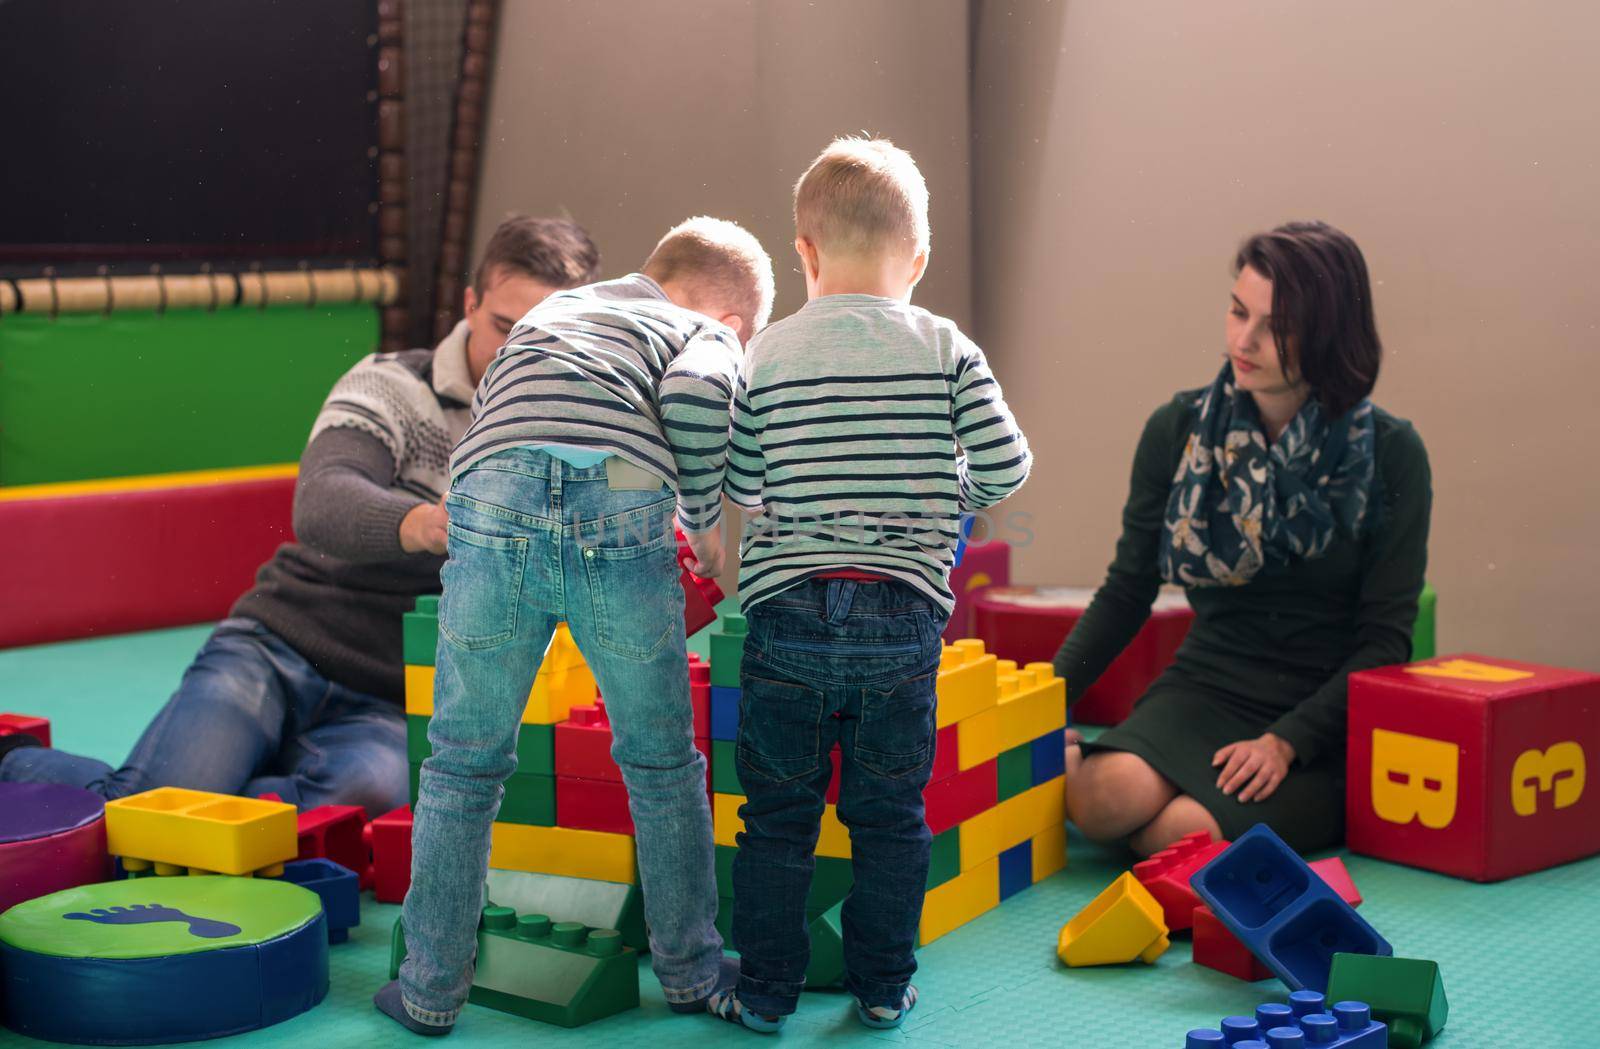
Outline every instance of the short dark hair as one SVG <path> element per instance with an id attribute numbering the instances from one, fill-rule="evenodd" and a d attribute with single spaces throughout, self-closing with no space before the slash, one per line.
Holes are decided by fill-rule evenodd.
<path id="1" fill-rule="evenodd" d="M 1361 251 L 1349 236 L 1323 221 L 1291 222 L 1244 240 L 1234 262 L 1235 273 L 1247 266 L 1273 282 L 1271 327 L 1283 372 L 1291 375 L 1291 352 L 1299 374 L 1331 418 L 1342 416 L 1371 393 L 1379 373 L 1382 349 L 1376 327 L 1368 271 Z"/>
<path id="2" fill-rule="evenodd" d="M 597 280 L 600 263 L 599 251 L 587 232 L 577 223 L 563 219 L 519 215 L 511 215 L 496 228 L 484 250 L 474 275 L 473 287 L 481 296 L 488 278 L 498 270 L 507 270 L 559 289 L 581 286 Z"/>

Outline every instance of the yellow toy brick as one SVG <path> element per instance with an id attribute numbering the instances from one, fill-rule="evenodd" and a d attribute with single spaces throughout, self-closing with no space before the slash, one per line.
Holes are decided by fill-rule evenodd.
<path id="1" fill-rule="evenodd" d="M 984 652 L 983 641 L 976 639 L 962 639 L 942 649 L 940 668 L 936 682 L 937 696 L 936 727 L 941 728 L 959 722 L 995 705 L 997 697 L 996 657 Z"/>
<path id="2" fill-rule="evenodd" d="M 1067 863 L 1067 852 L 1065 824 L 1061 823 L 1043 831 L 1032 839 L 1031 853 L 1033 870 L 1032 881 L 1037 883 L 1064 869 Z"/>
<path id="3" fill-rule="evenodd" d="M 496 869 L 520 871 L 637 885 L 634 838 L 628 835 L 566 828 L 497 822 L 492 825 L 489 866 Z"/>
<path id="4" fill-rule="evenodd" d="M 736 836 L 744 827 L 738 809 L 747 799 L 739 795 L 718 793 L 713 795 L 713 819 L 715 844 L 736 847 Z M 827 804 L 822 817 L 816 852 L 817 856 L 847 859 L 851 857 L 849 833 L 838 818 L 836 806 Z"/>
<path id="5" fill-rule="evenodd" d="M 1057 954 L 1065 964 L 1072 967 L 1128 963 L 1136 959 L 1152 965 L 1170 946 L 1161 906 L 1131 872 L 1124 872 L 1060 930 Z"/>
<path id="6" fill-rule="evenodd" d="M 1000 752 L 1000 709 L 996 705 L 957 722 L 958 767 L 962 772 L 973 768 L 997 757 Z"/>
<path id="7" fill-rule="evenodd" d="M 1008 674 L 1007 661 L 1001 661 L 999 674 L 1002 692 L 998 707 L 997 754 L 1031 742 L 1066 725 L 1066 697 L 1064 680 L 1055 675 L 1050 663 L 1032 663 L 1018 670 L 1013 663 Z"/>
<path id="8" fill-rule="evenodd" d="M 1064 777 L 1058 777 L 1007 800 L 959 825 L 960 866 L 962 870 L 970 870 L 1005 851 L 1033 838 L 1051 827 L 1064 825 Z"/>
<path id="9" fill-rule="evenodd" d="M 122 858 L 124 868 L 133 871 L 154 867 L 157 874 L 210 874 L 247 875 L 258 871 L 271 877 L 283 873 L 283 863 L 296 857 L 298 849 L 296 809 L 288 804 L 166 786 L 105 803 L 105 817 L 108 853 Z"/>
<path id="10" fill-rule="evenodd" d="M 521 719 L 523 724 L 553 724 L 566 720 L 572 707 L 593 703 L 596 696 L 596 682 L 579 653 L 566 624 L 558 625 L 535 680 Z M 433 716 L 435 669 L 431 666 L 406 665 L 405 670 L 405 710 L 408 715 Z"/>
<path id="11" fill-rule="evenodd" d="M 924 946 L 999 905 L 999 859 L 994 858 L 926 892 L 921 920 L 919 943 Z"/>

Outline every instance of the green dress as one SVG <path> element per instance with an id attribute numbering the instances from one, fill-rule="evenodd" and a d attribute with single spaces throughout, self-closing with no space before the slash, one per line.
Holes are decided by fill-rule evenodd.
<path id="1" fill-rule="evenodd" d="M 1139 699 L 1128 719 L 1083 748 L 1085 753 L 1118 749 L 1136 754 L 1211 812 L 1229 840 L 1263 821 L 1302 853 L 1337 844 L 1343 837 L 1347 675 L 1357 670 L 1407 661 L 1424 576 L 1431 504 L 1431 478 L 1426 449 L 1411 424 L 1375 407 L 1376 453 L 1373 524 L 1360 540 L 1342 537 L 1320 558 L 1268 564 L 1245 586 L 1190 587 L 1186 594 L 1197 618 L 1173 663 Z M 1186 391 L 1155 411 L 1145 426 L 1134 460 L 1121 537 L 1105 582 L 1055 658 L 1055 669 L 1066 680 L 1069 698 L 1084 693 L 1143 626 L 1160 585 L 1157 554 L 1170 487 L 1195 416 L 1196 391 Z M 1258 737 L 1268 730 L 1291 743 L 1297 756 L 1286 778 L 1270 799 L 1242 804 L 1217 789 L 1213 755 L 1225 744 Z"/>

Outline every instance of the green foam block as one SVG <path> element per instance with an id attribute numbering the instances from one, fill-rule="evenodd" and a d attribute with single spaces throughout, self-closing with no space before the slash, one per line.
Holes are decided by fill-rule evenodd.
<path id="1" fill-rule="evenodd" d="M 1393 1049 L 1416 1049 L 1437 1035 L 1448 1019 L 1448 1006 L 1439 966 L 1435 961 L 1343 953 L 1335 953 L 1332 957 L 1327 993 L 1328 1002 L 1351 1000 L 1369 1003 L 1374 1018 L 1389 1025 L 1388 1045 Z"/>

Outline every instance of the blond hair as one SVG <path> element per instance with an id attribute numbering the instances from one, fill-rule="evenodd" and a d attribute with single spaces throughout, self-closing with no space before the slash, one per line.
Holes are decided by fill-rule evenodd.
<path id="1" fill-rule="evenodd" d="M 903 250 L 914 256 L 929 248 L 928 193 L 925 182 L 911 155 L 885 139 L 846 137 L 834 140 L 820 154 L 796 184 L 794 206 L 797 235 L 810 240 L 819 250 L 850 255 L 874 255 L 893 250 Z"/>
<path id="2" fill-rule="evenodd" d="M 708 304 L 738 315 L 744 324 L 740 335 L 746 339 L 768 324 L 774 297 L 774 279 L 770 257 L 755 236 L 734 222 L 699 215 L 677 224 L 662 237 L 641 270 L 659 283 L 675 282 L 684 286 L 698 303 Z"/>

